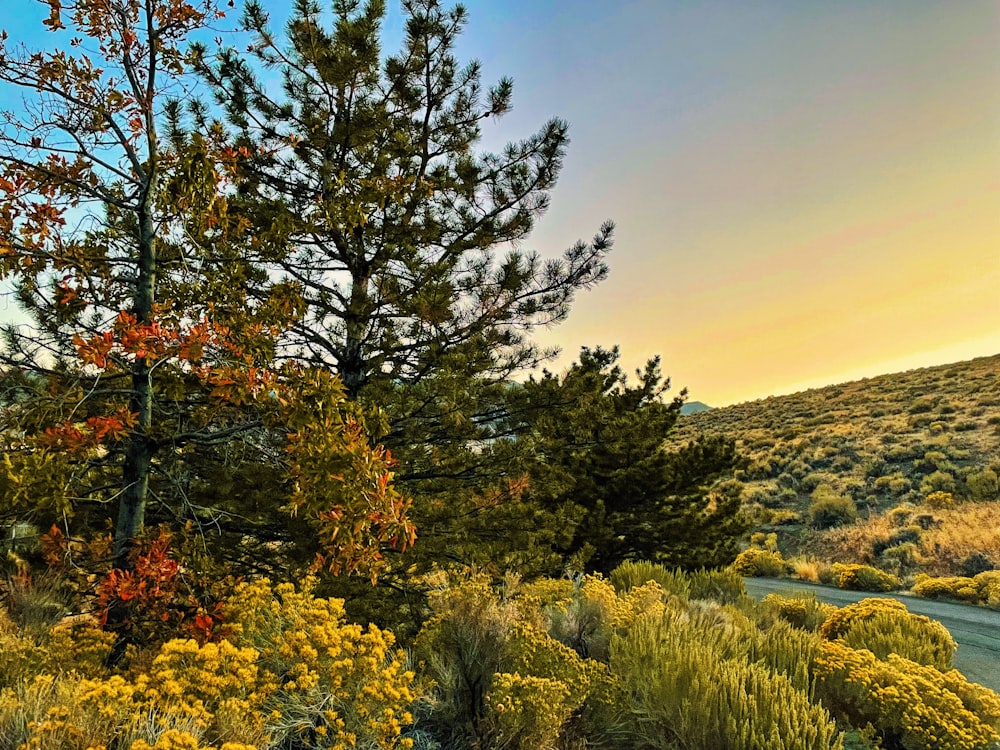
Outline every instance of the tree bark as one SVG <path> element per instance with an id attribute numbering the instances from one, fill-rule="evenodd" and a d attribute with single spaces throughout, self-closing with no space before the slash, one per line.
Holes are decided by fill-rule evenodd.
<path id="1" fill-rule="evenodd" d="M 114 541 L 114 563 L 116 568 L 126 570 L 131 568 L 130 552 L 143 529 L 153 448 L 149 434 L 152 418 L 152 393 L 151 370 L 145 359 L 137 356 L 132 369 L 130 404 L 130 411 L 137 416 L 137 423 L 130 437 L 124 458 L 122 491 Z M 156 261 L 153 224 L 148 204 L 139 210 L 139 229 L 137 275 L 133 306 L 133 313 L 140 324 L 150 323 L 155 295 Z"/>

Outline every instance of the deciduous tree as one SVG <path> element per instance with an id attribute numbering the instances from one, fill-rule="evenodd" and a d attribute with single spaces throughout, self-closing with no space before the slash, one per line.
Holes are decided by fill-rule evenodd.
<path id="1" fill-rule="evenodd" d="M 185 93 L 186 40 L 222 16 L 211 0 L 80 0 L 69 5 L 52 0 L 46 25 L 56 34 L 70 25 L 69 51 L 32 52 L 5 39 L 0 47 L 0 80 L 23 95 L 23 108 L 7 113 L 0 135 L 0 273 L 15 280 L 18 300 L 32 318 L 28 326 L 7 328 L 3 359 L 5 437 L 9 450 L 0 476 L 5 514 L 34 514 L 35 520 L 75 521 L 96 528 L 115 504 L 114 566 L 130 568 L 130 552 L 147 521 L 176 524 L 191 519 L 220 533 L 235 555 L 250 556 L 258 544 L 267 547 L 272 565 L 294 541 L 311 538 L 323 564 L 335 570 L 378 569 L 382 545 L 406 546 L 413 538 L 404 498 L 391 487 L 393 459 L 382 449 L 368 445 L 363 412 L 346 402 L 342 386 L 329 372 L 275 359 L 275 341 L 297 315 L 299 297 L 290 283 L 271 283 L 246 259 L 264 251 L 249 220 L 231 209 L 226 190 L 242 153 L 228 147 L 216 133 L 184 134 L 176 96 Z M 257 487 L 235 501 L 215 485 L 216 473 Z M 247 302 L 240 292 L 255 271 L 257 297 Z"/>

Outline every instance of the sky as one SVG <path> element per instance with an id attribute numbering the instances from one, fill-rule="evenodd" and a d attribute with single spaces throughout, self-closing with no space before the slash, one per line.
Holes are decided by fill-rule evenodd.
<path id="1" fill-rule="evenodd" d="M 487 86 L 505 75 L 514 79 L 514 110 L 485 128 L 483 146 L 494 149 L 529 135 L 554 115 L 569 121 L 572 142 L 548 212 L 540 221 L 525 247 L 555 257 L 580 238 L 589 239 L 607 217 L 618 225 L 608 280 L 578 297 L 566 323 L 539 333 L 539 341 L 565 351 L 550 369 L 566 367 L 582 346 L 621 346 L 623 364 L 631 369 L 658 354 L 676 390 L 687 388 L 691 399 L 718 406 L 869 376 L 1000 353 L 1000 4 L 993 0 L 639 0 L 466 0 L 470 21 L 457 49 L 461 60 L 480 59 Z M 396 51 L 400 33 L 399 3 L 388 0 L 385 51 Z M 17 39 L 34 23 L 29 14 L 16 14 L 0 23 Z M 277 22 L 288 12 L 286 0 L 264 0 Z"/>
<path id="2" fill-rule="evenodd" d="M 487 81 L 507 74 L 514 78 L 514 112 L 496 125 L 506 139 L 522 137 L 554 114 L 569 120 L 572 143 L 551 207 L 528 243 L 543 253 L 556 253 L 580 237 L 590 237 L 604 218 L 614 218 L 618 228 L 608 281 L 580 297 L 566 323 L 545 333 L 541 340 L 564 347 L 567 362 L 581 345 L 621 345 L 623 361 L 632 368 L 658 353 L 676 389 L 685 386 L 694 400 L 723 405 L 845 380 L 1000 353 L 1000 2 L 899 0 L 844 0 L 563 2 L 469 2 L 468 53 L 482 60 Z"/>

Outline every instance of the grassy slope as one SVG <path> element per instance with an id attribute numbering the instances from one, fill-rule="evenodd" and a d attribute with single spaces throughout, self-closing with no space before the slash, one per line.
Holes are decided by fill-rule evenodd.
<path id="1" fill-rule="evenodd" d="M 958 574 L 970 554 L 979 551 L 1000 568 L 1000 497 L 976 487 L 975 475 L 990 467 L 1000 475 L 1000 355 L 961 363 L 892 374 L 683 416 L 670 437 L 670 444 L 684 443 L 700 434 L 725 434 L 735 438 L 749 463 L 742 475 L 746 510 L 753 515 L 760 530 L 778 532 L 784 550 L 807 552 L 825 558 L 879 563 L 879 547 L 907 528 L 919 536 L 912 570 Z M 822 483 L 854 499 L 861 514 L 858 524 L 820 533 L 808 527 L 808 510 L 814 489 Z M 958 506 L 952 511 L 929 508 L 924 501 L 933 488 L 950 485 Z M 886 512 L 901 504 L 909 510 L 892 518 Z"/>

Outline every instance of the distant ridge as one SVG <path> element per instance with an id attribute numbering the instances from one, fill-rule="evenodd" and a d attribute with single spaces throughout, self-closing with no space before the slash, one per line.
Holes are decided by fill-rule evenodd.
<path id="1" fill-rule="evenodd" d="M 683 415 L 687 415 L 710 410 L 712 407 L 709 406 L 699 401 L 691 401 L 693 402 L 688 402 L 682 405 L 680 412 Z"/>

